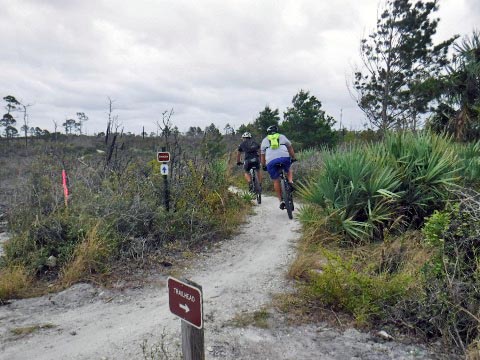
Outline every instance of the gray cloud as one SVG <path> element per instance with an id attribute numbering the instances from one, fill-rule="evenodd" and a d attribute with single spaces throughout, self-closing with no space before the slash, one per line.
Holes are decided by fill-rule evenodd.
<path id="1" fill-rule="evenodd" d="M 472 12 L 476 12 L 477 17 L 480 12 L 480 2 L 476 0 L 466 0 L 467 9 L 468 8 L 472 10 Z"/>
<path id="2" fill-rule="evenodd" d="M 267 104 L 283 112 L 299 89 L 309 90 L 321 100 L 326 111 L 339 119 L 341 108 L 345 125 L 356 127 L 363 125 L 363 116 L 349 95 L 344 79 L 351 71 L 351 64 L 358 61 L 358 44 L 366 29 L 371 29 L 375 24 L 377 0 L 336 0 L 335 4 L 316 0 L 245 0 L 228 2 L 223 0 L 130 1 L 124 0 L 48 0 L 0 0 L 0 40 L 2 44 L 0 59 L 0 96 L 13 95 L 33 105 L 30 109 L 31 124 L 52 129 L 52 119 L 60 123 L 80 111 L 85 111 L 90 118 L 86 125 L 91 132 L 104 130 L 109 97 L 115 100 L 116 113 L 127 131 L 140 132 L 143 125 L 152 132 L 163 111 L 173 108 L 175 112 L 173 120 L 182 131 L 193 125 L 204 127 L 213 122 L 221 129 L 227 122 L 236 126 L 253 120 Z M 446 11 L 440 15 L 447 20 L 439 32 L 450 36 L 465 29 L 457 29 L 458 17 L 464 15 L 463 27 L 479 21 L 478 2 L 473 0 L 443 0 Z"/>

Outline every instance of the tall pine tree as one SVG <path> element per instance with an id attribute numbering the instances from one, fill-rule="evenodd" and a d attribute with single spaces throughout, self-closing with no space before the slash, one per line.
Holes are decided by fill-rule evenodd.
<path id="1" fill-rule="evenodd" d="M 434 12 L 438 10 L 438 0 L 428 1 L 418 1 L 413 3 L 409 0 L 386 0 L 383 11 L 378 18 L 376 28 L 367 38 L 361 41 L 361 53 L 363 68 L 355 72 L 354 86 L 358 94 L 357 103 L 364 112 L 372 125 L 379 128 L 382 133 L 393 128 L 416 128 L 419 116 L 428 111 L 428 105 L 435 97 L 435 78 L 448 63 L 447 56 L 448 48 L 457 37 L 454 37 L 437 45 L 433 45 L 432 38 L 436 31 L 439 19 L 431 19 Z"/>
<path id="2" fill-rule="evenodd" d="M 281 125 L 282 130 L 288 138 L 295 142 L 295 149 L 316 148 L 323 146 L 331 146 L 335 144 L 336 140 L 336 134 L 331 130 L 335 122 L 333 118 L 327 115 L 321 108 L 322 104 L 318 99 L 307 91 L 300 90 L 294 97 L 292 101 L 292 107 L 288 108 L 284 113 L 284 121 Z"/>
<path id="3" fill-rule="evenodd" d="M 256 133 L 262 137 L 266 136 L 266 131 L 269 126 L 274 125 L 278 125 L 280 121 L 279 113 L 278 109 L 273 110 L 267 105 L 264 110 L 260 111 L 259 116 L 255 120 L 253 124 Z"/>

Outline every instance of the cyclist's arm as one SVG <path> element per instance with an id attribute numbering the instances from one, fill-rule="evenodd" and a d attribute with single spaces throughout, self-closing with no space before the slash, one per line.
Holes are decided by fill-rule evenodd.
<path id="1" fill-rule="evenodd" d="M 243 151 L 240 145 L 237 149 L 237 163 L 240 162 L 241 156 L 241 154 Z"/>
<path id="2" fill-rule="evenodd" d="M 295 159 L 295 153 L 293 147 L 290 145 L 286 145 L 288 150 L 288 152 L 290 156 L 290 158 Z"/>
<path id="3" fill-rule="evenodd" d="M 266 165 L 266 161 L 265 154 L 261 154 L 260 157 L 260 161 L 262 166 L 265 166 Z"/>

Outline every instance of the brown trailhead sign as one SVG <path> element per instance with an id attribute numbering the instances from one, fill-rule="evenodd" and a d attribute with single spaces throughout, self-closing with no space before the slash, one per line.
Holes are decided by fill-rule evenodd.
<path id="1" fill-rule="evenodd" d="M 191 285 L 171 277 L 169 277 L 168 280 L 169 302 L 170 311 L 188 323 L 199 329 L 201 329 L 203 325 L 202 306 L 202 294 L 201 290 Z"/>
<path id="2" fill-rule="evenodd" d="M 169 162 L 170 160 L 170 153 L 168 152 L 157 152 L 157 160 L 160 162 Z"/>

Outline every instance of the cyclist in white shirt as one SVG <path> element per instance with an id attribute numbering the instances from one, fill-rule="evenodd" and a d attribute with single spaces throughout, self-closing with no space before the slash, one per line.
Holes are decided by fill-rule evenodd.
<path id="1" fill-rule="evenodd" d="M 280 209 L 285 209 L 285 204 L 282 199 L 281 194 L 281 190 L 279 178 L 280 172 L 276 164 L 282 163 L 285 171 L 287 172 L 287 179 L 290 184 L 292 190 L 294 189 L 293 184 L 293 174 L 290 167 L 292 162 L 296 161 L 294 150 L 291 143 L 285 135 L 279 133 L 277 125 L 272 125 L 267 128 L 267 136 L 263 139 L 260 147 L 261 153 L 261 158 L 260 160 L 264 170 L 268 171 L 270 177 L 273 181 L 275 191 L 280 201 Z"/>

